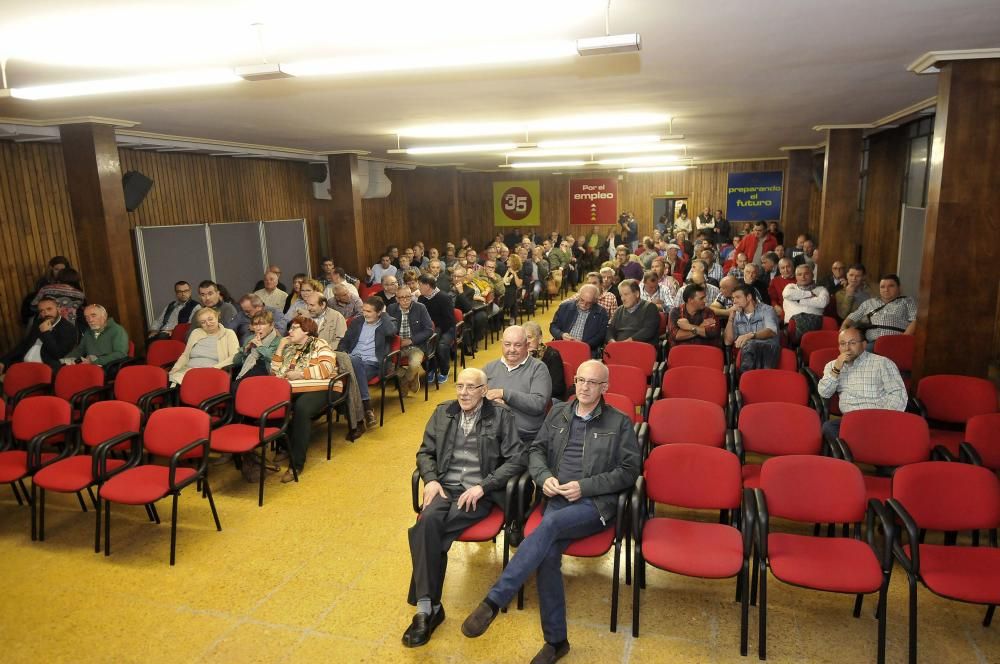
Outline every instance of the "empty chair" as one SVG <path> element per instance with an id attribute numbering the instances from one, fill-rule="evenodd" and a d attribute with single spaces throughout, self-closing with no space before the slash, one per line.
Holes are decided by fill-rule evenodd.
<path id="1" fill-rule="evenodd" d="M 666 365 L 669 370 L 678 367 L 694 366 L 722 370 L 725 364 L 725 357 L 721 348 L 713 346 L 705 346 L 688 344 L 671 347 L 667 355 Z"/>
<path id="2" fill-rule="evenodd" d="M 10 417 L 19 402 L 26 397 L 47 392 L 52 382 L 52 369 L 46 364 L 39 362 L 20 362 L 9 367 L 4 375 L 3 386 L 3 397 L 7 404 L 7 416 Z"/>
<path id="3" fill-rule="evenodd" d="M 767 589 L 768 568 L 775 578 L 793 586 L 855 595 L 854 616 L 859 618 L 864 594 L 878 592 L 877 661 L 882 664 L 885 658 L 886 599 L 892 566 L 892 547 L 895 525 L 879 500 L 865 500 L 865 487 L 859 468 L 845 461 L 831 458 L 795 455 L 767 460 L 760 475 L 760 486 L 755 491 L 758 530 L 756 552 L 759 568 L 759 658 L 766 659 Z M 838 523 L 853 524 L 853 537 L 820 537 L 803 534 L 770 532 L 771 519 L 775 517 L 801 523 Z M 885 536 L 880 547 L 875 544 L 876 517 L 884 530 Z M 861 539 L 861 520 L 866 520 L 866 540 Z"/>
<path id="4" fill-rule="evenodd" d="M 728 408 L 729 402 L 729 395 L 728 382 L 726 376 L 722 371 L 698 366 L 682 366 L 668 369 L 664 374 L 661 383 L 661 395 L 662 399 L 679 398 L 686 398 L 699 399 L 713 403 L 723 408 Z"/>
<path id="5" fill-rule="evenodd" d="M 737 418 L 744 405 L 769 402 L 778 402 L 813 406 L 819 413 L 823 410 L 818 398 L 810 394 L 808 382 L 804 376 L 800 374 L 776 369 L 758 369 L 743 373 L 740 377 L 738 389 L 733 393 L 733 417 Z"/>
<path id="6" fill-rule="evenodd" d="M 633 341 L 622 341 L 608 344 L 604 349 L 604 360 L 606 364 L 626 365 L 636 367 L 644 372 L 647 382 L 654 385 L 658 382 L 661 366 L 657 359 L 657 352 L 656 347 L 649 343 Z"/>
<path id="7" fill-rule="evenodd" d="M 741 604 L 740 649 L 742 655 L 746 655 L 749 582 L 748 571 L 754 520 L 752 495 L 748 492 L 744 504 L 745 514 L 742 520 L 742 532 L 735 526 L 736 520 L 725 523 L 711 523 L 685 519 L 654 516 L 645 509 L 647 501 L 687 509 L 710 510 L 731 510 L 734 515 L 740 511 L 742 490 L 739 459 L 729 451 L 682 443 L 654 449 L 645 463 L 643 475 L 638 479 L 631 506 L 635 555 L 635 581 L 633 585 L 633 637 L 639 637 L 641 589 L 646 589 L 646 563 L 669 572 L 694 577 L 717 579 L 737 577 L 737 596 Z M 669 600 L 665 597 L 660 601 L 669 606 Z"/>
<path id="8" fill-rule="evenodd" d="M 997 412 L 997 393 L 993 383 L 985 379 L 959 375 L 942 374 L 923 377 L 918 384 L 914 403 L 921 414 L 927 419 L 931 429 L 931 439 L 934 446 L 941 445 L 957 458 L 967 421 L 977 415 L 993 413 Z"/>
<path id="9" fill-rule="evenodd" d="M 897 366 L 909 392 L 911 386 L 911 374 L 915 349 L 915 336 L 904 334 L 889 334 L 877 337 L 873 349 L 875 353 L 890 358 Z"/>
<path id="10" fill-rule="evenodd" d="M 166 399 L 172 390 L 168 387 L 168 376 L 166 370 L 160 367 L 145 365 L 123 366 L 118 373 L 112 388 L 114 399 L 137 405 L 146 416 L 155 408 L 166 404 Z"/>
<path id="11" fill-rule="evenodd" d="M 191 323 L 178 323 L 171 332 L 170 337 L 171 340 L 178 341 L 183 343 L 186 342 L 188 333 L 191 327 Z"/>
<path id="12" fill-rule="evenodd" d="M 103 367 L 93 364 L 75 364 L 62 367 L 56 375 L 53 390 L 54 395 L 69 402 L 73 411 L 73 420 L 79 420 L 90 403 L 97 399 L 104 388 L 105 380 Z"/>
<path id="13" fill-rule="evenodd" d="M 1000 469 L 1000 413 L 993 413 L 974 416 L 969 419 L 966 425 L 964 440 L 960 447 L 961 455 L 964 459 L 991 469 L 995 471 Z"/>
<path id="14" fill-rule="evenodd" d="M 745 462 L 746 453 L 775 457 L 789 455 L 818 455 L 822 450 L 823 443 L 819 417 L 815 410 L 804 406 L 788 403 L 771 402 L 747 405 L 739 414 L 738 428 L 734 433 L 734 445 L 743 465 L 743 479 L 745 488 L 759 487 L 761 464 Z"/>
<path id="15" fill-rule="evenodd" d="M 589 346 L 585 342 L 574 340 L 552 340 L 547 345 L 557 350 L 562 358 L 567 389 L 574 385 L 574 380 L 577 368 L 584 362 L 591 359 L 591 351 Z"/>
<path id="16" fill-rule="evenodd" d="M 997 547 L 996 529 L 1000 524 L 1000 479 L 989 469 L 967 464 L 931 461 L 904 466 L 896 472 L 888 505 L 903 525 L 900 541 L 895 548 L 895 557 L 907 574 L 909 589 L 909 663 L 916 664 L 918 640 L 917 585 L 918 581 L 937 596 L 963 602 L 988 606 L 983 626 L 990 625 L 996 604 L 1000 604 L 1000 551 Z M 990 530 L 990 546 L 977 546 L 976 538 L 973 547 L 924 543 L 922 531 L 956 531 L 981 529 Z"/>
<path id="17" fill-rule="evenodd" d="M 924 419 L 914 414 L 888 410 L 867 409 L 853 411 L 844 415 L 841 421 L 840 435 L 835 442 L 839 456 L 850 462 L 861 463 L 888 468 L 892 468 L 929 460 L 931 451 L 928 427 Z M 865 475 L 866 496 L 883 502 L 891 496 L 892 478 L 884 474 L 880 476 Z"/>
<path id="18" fill-rule="evenodd" d="M 834 348 L 838 347 L 839 341 L 839 332 L 832 330 L 818 330 L 805 333 L 802 337 L 799 346 L 799 356 L 801 366 L 808 366 L 810 357 L 813 352 L 822 348 Z"/>
<path id="19" fill-rule="evenodd" d="M 232 395 L 230 391 L 231 379 L 230 374 L 225 370 L 212 367 L 187 369 L 184 380 L 177 389 L 177 401 L 178 405 L 197 408 L 210 414 L 212 429 L 228 422 L 232 415 L 231 409 Z"/>
<path id="20" fill-rule="evenodd" d="M 22 494 L 28 499 L 28 493 L 23 480 L 49 464 L 64 458 L 72 453 L 73 446 L 67 434 L 76 427 L 71 424 L 71 410 L 68 402 L 55 396 L 31 396 L 22 400 L 10 419 L 10 435 L 0 448 L 0 483 L 10 484 L 18 504 L 22 504 Z M 62 448 L 58 453 L 43 451 L 57 446 Z M 32 525 L 35 515 L 32 511 Z"/>
<path id="21" fill-rule="evenodd" d="M 643 371 L 633 366 L 609 364 L 607 365 L 609 373 L 608 391 L 626 396 L 635 404 L 643 419 L 645 419 L 650 405 L 659 392 L 659 388 L 648 387 Z"/>
<path id="22" fill-rule="evenodd" d="M 656 401 L 651 407 L 648 418 L 650 447 L 678 444 L 696 444 L 719 448 L 731 446 L 731 436 L 727 429 L 726 412 L 718 405 L 707 401 L 687 398 L 670 398 Z M 650 449 L 645 449 L 647 455 Z"/>
<path id="23" fill-rule="evenodd" d="M 631 400 L 626 396 L 610 392 L 606 392 L 603 397 L 606 404 L 620 411 L 630 417 L 633 423 L 635 432 L 641 449 L 645 446 L 648 436 L 648 425 L 637 411 L 637 409 Z M 574 399 L 576 395 L 571 395 L 570 400 Z"/>
<path id="24" fill-rule="evenodd" d="M 185 345 L 184 341 L 176 341 L 168 339 L 155 341 L 148 346 L 146 357 L 146 364 L 154 366 L 158 366 L 168 370 L 174 365 L 179 357 L 184 353 Z"/>

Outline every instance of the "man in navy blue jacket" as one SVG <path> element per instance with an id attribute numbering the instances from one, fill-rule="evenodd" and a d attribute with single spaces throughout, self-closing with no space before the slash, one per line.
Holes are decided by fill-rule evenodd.
<path id="1" fill-rule="evenodd" d="M 586 284 L 580 288 L 577 299 L 566 301 L 560 305 L 550 326 L 550 332 L 555 340 L 578 340 L 587 343 L 590 348 L 593 357 L 597 357 L 600 345 L 604 342 L 609 320 L 609 313 L 597 303 L 600 292 L 594 284 Z"/>
<path id="2" fill-rule="evenodd" d="M 368 428 L 372 428 L 378 424 L 370 404 L 368 381 L 380 373 L 382 362 L 391 350 L 392 341 L 398 331 L 393 320 L 384 310 L 384 302 L 377 296 L 370 296 L 365 300 L 362 310 L 362 316 L 356 317 L 348 327 L 347 333 L 340 343 L 339 349 L 350 356 L 365 411 L 365 423 Z"/>
<path id="3" fill-rule="evenodd" d="M 425 345 L 434 332 L 434 325 L 426 307 L 422 303 L 415 301 L 415 297 L 408 287 L 403 286 L 398 289 L 394 302 L 388 306 L 387 312 L 394 321 L 400 337 L 402 357 L 408 359 L 408 366 L 399 368 L 402 372 L 400 388 L 405 396 L 407 392 L 419 391 L 421 367 L 426 351 Z"/>

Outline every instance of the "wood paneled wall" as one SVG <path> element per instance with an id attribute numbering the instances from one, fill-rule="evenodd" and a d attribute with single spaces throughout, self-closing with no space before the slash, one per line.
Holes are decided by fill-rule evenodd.
<path id="1" fill-rule="evenodd" d="M 862 261 L 867 268 L 869 285 L 876 285 L 879 275 L 896 271 L 897 266 L 903 184 L 906 164 L 906 127 L 881 132 L 869 137 L 869 148 L 867 190 L 862 221 Z"/>

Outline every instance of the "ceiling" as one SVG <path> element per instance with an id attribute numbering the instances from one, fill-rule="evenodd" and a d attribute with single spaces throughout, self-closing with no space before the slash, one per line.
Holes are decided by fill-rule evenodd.
<path id="1" fill-rule="evenodd" d="M 909 73 L 905 67 L 927 51 L 1000 47 L 1000 12 L 996 0 L 844 0 L 820 3 L 797 0 L 614 0 L 610 12 L 610 33 L 641 32 L 643 47 L 638 54 L 580 57 L 519 65 L 457 66 L 447 70 L 281 79 L 205 87 L 39 101 L 0 98 L 0 117 L 39 120 L 84 116 L 115 118 L 138 123 L 137 131 L 319 152 L 357 150 L 382 159 L 397 145 L 396 131 L 422 123 L 516 122 L 599 113 L 658 113 L 673 116 L 673 133 L 682 134 L 690 156 L 700 161 L 781 157 L 780 146 L 817 144 L 823 140 L 814 125 L 869 123 L 936 94 L 936 77 Z M 548 40 L 569 40 L 604 34 L 606 0 L 506 0 L 502 2 L 369 0 L 365 2 L 194 0 L 139 2 L 132 0 L 4 0 L 0 24 L 0 59 L 7 59 L 8 87 L 255 63 L 265 57 L 272 62 L 402 51 L 414 53 Z M 494 154 L 405 157 L 412 162 L 494 169 L 504 158 Z M 623 133 L 669 133 L 667 125 Z M 403 139 L 403 145 L 434 144 L 434 140 Z"/>

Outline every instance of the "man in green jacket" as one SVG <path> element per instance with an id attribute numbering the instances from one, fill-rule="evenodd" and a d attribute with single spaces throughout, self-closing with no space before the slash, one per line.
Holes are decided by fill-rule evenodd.
<path id="1" fill-rule="evenodd" d="M 62 360 L 64 364 L 83 363 L 92 363 L 103 367 L 109 363 L 126 357 L 128 353 L 129 340 L 125 329 L 108 316 L 107 310 L 103 306 L 94 304 L 86 307 L 84 311 L 84 316 L 89 329 L 83 334 L 80 342 L 77 346 L 67 357 Z"/>

